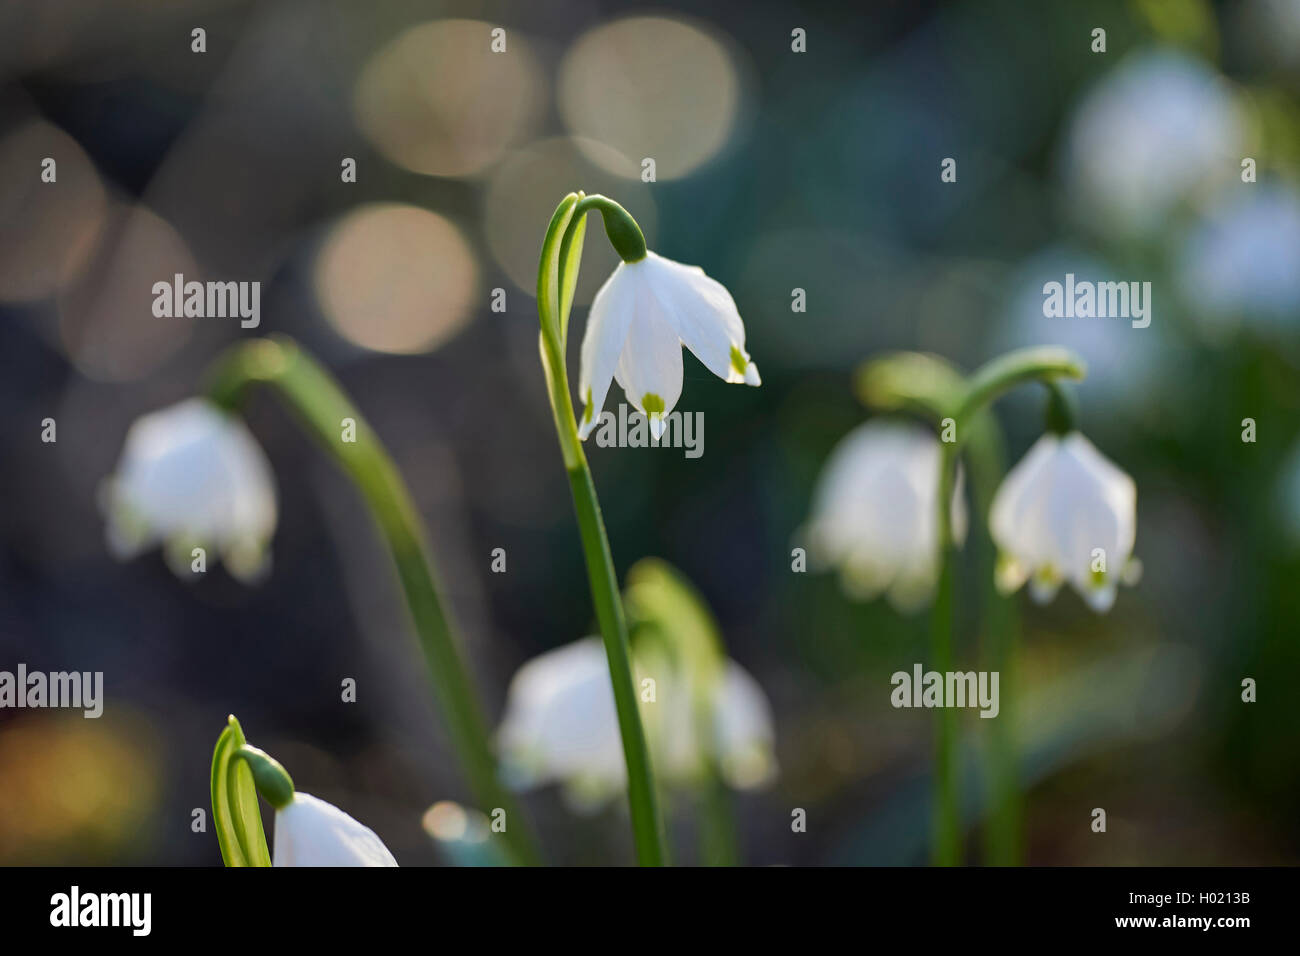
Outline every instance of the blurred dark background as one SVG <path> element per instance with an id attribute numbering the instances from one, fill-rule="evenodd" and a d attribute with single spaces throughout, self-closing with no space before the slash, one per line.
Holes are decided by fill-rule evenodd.
<path id="1" fill-rule="evenodd" d="M 1081 350 L 1092 370 L 1078 394 L 1088 436 L 1137 481 L 1142 581 L 1099 618 L 1072 593 L 1025 611 L 1022 671 L 1028 862 L 1043 864 L 1293 863 L 1298 859 L 1300 598 L 1300 2 L 1180 2 L 795 4 L 746 0 L 629 8 L 604 2 L 10 2 L 0 10 L 0 668 L 104 671 L 106 713 L 0 711 L 0 863 L 219 863 L 215 834 L 191 832 L 191 809 L 207 806 L 210 752 L 229 712 L 299 783 L 375 828 L 405 866 L 439 861 L 419 819 L 433 801 L 467 797 L 437 720 L 387 558 L 355 493 L 269 395 L 254 398 L 247 418 L 274 465 L 282 509 L 269 580 L 247 589 L 216 569 L 194 586 L 175 579 L 156 552 L 124 565 L 109 558 L 95 496 L 135 416 L 190 395 L 225 345 L 268 331 L 294 335 L 336 373 L 393 452 L 423 515 L 493 721 L 512 673 L 527 658 L 593 632 L 591 599 L 536 352 L 535 258 L 551 209 L 569 189 L 604 192 L 629 207 L 661 254 L 702 267 L 733 291 L 764 387 L 727 388 L 688 355 L 681 410 L 705 412 L 705 453 L 588 447 L 619 573 L 647 554 L 675 563 L 711 602 L 732 655 L 757 677 L 774 704 L 780 777 L 769 790 L 739 797 L 745 860 L 755 863 L 911 863 L 925 860 L 930 714 L 890 708 L 888 674 L 924 658 L 925 620 L 845 597 L 833 575 L 791 573 L 790 556 L 827 451 L 868 414 L 853 397 L 851 372 L 864 359 L 898 347 L 936 352 L 967 368 L 1017 345 L 1058 342 Z M 624 809 L 577 817 L 548 789 L 525 798 L 551 859 L 573 864 L 631 860 Z M 261 328 L 221 319 L 155 320 L 145 289 L 172 274 L 262 282 Z M 1066 273 L 1154 283 L 1153 323 L 1042 317 L 1041 284 Z M 1038 436 L 1041 397 L 1030 392 L 998 406 L 1013 460 Z M 573 329 L 615 259 L 591 230 Z M 690 860 L 690 807 L 673 802 L 676 840 Z M 57 187 L 39 182 L 40 159 L 59 155 Z M 973 665 L 976 635 L 966 620 L 958 659 Z M 1091 808 L 1108 809 L 1108 834 L 1089 832 Z M 808 833 L 790 833 L 792 807 L 808 809 Z M 1259 681 L 1259 703 L 1241 703 L 1242 678 Z M 506 29 L 507 53 L 488 52 L 492 28 Z M 342 678 L 357 679 L 357 703 L 339 702 Z M 488 572 L 495 547 L 507 549 L 508 573 Z M 957 183 L 939 182 L 943 158 L 957 158 Z M 58 443 L 39 441 L 43 418 L 57 420 Z M 357 160 L 357 182 L 339 181 L 344 157 Z M 1242 183 L 1242 158 L 1256 159 L 1258 182 Z M 792 29 L 807 30 L 807 53 L 791 52 Z M 644 156 L 656 158 L 657 182 L 640 180 Z M 1107 52 L 1091 52 L 1093 28 L 1107 30 Z M 790 312 L 793 288 L 806 290 L 807 312 Z M 506 290 L 507 312 L 489 310 L 492 289 Z M 1244 417 L 1257 421 L 1258 441 L 1241 442 Z M 206 53 L 191 52 L 193 28 L 206 30 Z"/>

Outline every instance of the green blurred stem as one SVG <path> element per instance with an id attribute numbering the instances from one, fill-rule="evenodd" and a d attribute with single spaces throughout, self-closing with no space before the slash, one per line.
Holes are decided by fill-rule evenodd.
<path id="1" fill-rule="evenodd" d="M 931 666 L 941 674 L 952 671 L 953 583 L 955 551 L 952 538 L 951 511 L 957 453 L 956 442 L 942 442 L 940 454 L 938 496 L 939 571 L 931 619 Z M 940 709 L 936 719 L 932 860 L 935 865 L 953 866 L 961 863 L 961 845 L 958 795 L 957 712 L 955 708 L 945 707 Z"/>
<path id="2" fill-rule="evenodd" d="M 1020 349 L 990 361 L 972 374 L 952 414 L 958 426 L 954 454 L 967 442 L 980 514 L 988 515 L 1001 474 L 1001 437 L 985 412 L 997 398 L 1019 385 L 1034 382 L 1045 384 L 1051 395 L 1051 413 L 1060 421 L 1073 421 L 1070 398 L 1057 382 L 1063 379 L 1082 379 L 1087 371 L 1082 360 L 1069 350 L 1053 347 Z M 990 732 L 992 807 L 986 834 L 986 862 L 993 865 L 1010 865 L 1019 861 L 1021 834 L 1019 818 L 1019 763 L 1014 732 L 1015 659 L 1019 628 L 1014 608 L 996 589 L 991 567 L 985 575 L 984 626 L 988 667 L 1000 673 L 1000 712 Z M 951 628 L 951 606 L 941 608 L 936 601 L 936 615 L 947 619 L 935 629 Z M 948 514 L 948 498 L 940 496 L 941 515 Z M 950 465 L 941 463 L 941 489 L 945 487 L 942 480 Z M 942 846 L 943 830 L 938 830 L 937 845 Z"/>
<path id="3" fill-rule="evenodd" d="M 953 415 L 958 425 L 958 444 L 963 440 L 962 426 L 969 424 L 973 416 L 1007 392 L 1022 384 L 1033 382 L 1048 384 L 1061 379 L 1081 380 L 1086 373 L 1086 365 L 1075 353 L 1060 347 L 1044 346 L 1016 350 L 989 362 L 975 371 L 968 379 L 964 397 Z"/>
<path id="4" fill-rule="evenodd" d="M 499 779 L 485 719 L 441 601 L 424 528 L 400 474 L 373 430 L 327 371 L 288 338 L 278 337 L 251 341 L 230 350 L 213 369 L 207 397 L 226 410 L 237 411 L 253 385 L 268 385 L 293 411 L 304 426 L 358 488 L 391 553 L 450 738 L 462 762 L 475 799 L 484 809 L 504 808 L 507 821 L 506 837 L 517 861 L 532 866 L 540 861 L 538 850 L 523 813 Z M 341 441 L 343 419 L 355 421 L 355 441 Z"/>
<path id="5" fill-rule="evenodd" d="M 979 571 L 982 581 L 981 621 L 983 669 L 1000 675 L 999 716 L 989 722 L 989 814 L 983 831 L 985 865 L 1016 866 L 1021 860 L 1019 743 L 1015 735 L 1018 689 L 1016 663 L 1019 635 L 1019 619 L 1015 602 L 996 587 L 996 547 L 988 532 L 987 521 L 992 501 L 1005 473 L 1004 441 L 995 420 L 987 411 L 978 415 L 969 428 L 964 457 L 969 467 L 976 513 L 984 518 Z"/>
<path id="6" fill-rule="evenodd" d="M 692 732 L 699 761 L 692 779 L 696 813 L 699 864 L 710 866 L 734 866 L 740 861 L 740 844 L 735 818 L 735 803 L 725 779 L 719 745 L 717 722 L 728 660 L 720 629 L 703 597 L 679 571 L 660 559 L 644 558 L 627 571 L 623 595 L 635 653 L 655 661 L 653 649 L 659 647 L 673 672 L 689 686 Z"/>
<path id="7" fill-rule="evenodd" d="M 719 642 L 700 642 L 706 646 L 694 648 L 699 658 L 693 662 L 681 665 L 682 669 L 693 677 L 692 723 L 694 736 L 701 763 L 698 791 L 700 862 L 707 866 L 736 866 L 739 861 L 739 842 L 735 819 L 733 800 L 723 776 L 717 744 L 716 718 L 719 694 L 727 661 Z"/>
<path id="8" fill-rule="evenodd" d="M 738 866 L 740 855 L 732 795 L 724 782 L 716 760 L 711 760 L 699 787 L 700 825 L 700 849 L 701 861 L 705 866 Z"/>
<path id="9" fill-rule="evenodd" d="M 567 335 L 567 320 L 580 259 L 586 207 L 601 211 L 609 228 L 615 202 L 570 193 L 558 206 L 543 242 L 537 296 L 541 329 L 541 355 L 557 434 L 570 483 L 596 616 L 607 654 L 627 772 L 629 804 L 638 863 L 651 867 L 667 863 L 663 828 L 647 742 L 638 707 L 632 670 L 628 630 L 612 556 L 591 472 L 579 439 L 568 381 L 563 342 Z M 612 242 L 617 233 L 625 246 L 634 243 L 625 223 L 619 222 L 610 233 Z M 621 255 L 634 249 L 618 249 Z"/>
<path id="10" fill-rule="evenodd" d="M 954 549 L 951 540 L 950 509 L 956 462 L 963 454 L 970 466 L 977 513 L 987 518 L 1004 469 L 1002 436 L 987 407 L 1005 392 L 1023 383 L 1041 382 L 1050 390 L 1049 429 L 1073 428 L 1073 402 L 1058 380 L 1083 378 L 1085 364 L 1073 353 L 1058 347 L 1019 349 L 986 364 L 963 382 L 960 372 L 944 359 L 923 353 L 895 353 L 866 363 L 856 376 L 855 388 L 866 405 L 877 408 L 910 411 L 928 417 L 941 427 L 946 416 L 956 421 L 956 442 L 943 444 L 940 465 L 939 523 L 941 564 L 931 622 L 931 646 L 937 671 L 949 671 L 952 655 Z M 996 589 L 994 567 L 996 556 L 990 540 L 988 566 L 982 569 L 984 579 L 982 613 L 985 667 L 1000 672 L 1000 712 L 990 729 L 990 763 L 991 813 L 985 833 L 986 862 L 997 866 L 1019 863 L 1021 851 L 1019 764 L 1014 727 L 1016 684 L 1015 664 L 1019 624 L 1014 604 Z M 933 858 L 937 864 L 952 864 L 960 860 L 960 822 L 958 818 L 956 728 L 952 710 L 942 710 L 936 732 Z"/>

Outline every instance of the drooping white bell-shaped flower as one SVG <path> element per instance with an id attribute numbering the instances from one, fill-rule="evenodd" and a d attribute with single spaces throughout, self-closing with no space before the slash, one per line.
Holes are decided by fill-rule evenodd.
<path id="1" fill-rule="evenodd" d="M 808 529 L 811 557 L 815 565 L 838 567 L 846 590 L 866 600 L 883 593 L 898 610 L 913 611 L 928 603 L 938 575 L 938 493 L 940 446 L 937 436 L 923 427 L 890 420 L 872 420 L 850 432 L 833 450 L 816 486 Z M 950 509 L 954 541 L 965 540 L 967 516 L 959 473 Z"/>
<path id="2" fill-rule="evenodd" d="M 301 791 L 295 791 L 288 804 L 276 810 L 272 866 L 281 867 L 397 867 L 397 862 L 385 845 L 374 832 L 332 804 Z"/>
<path id="3" fill-rule="evenodd" d="M 637 262 L 621 262 L 597 293 L 591 307 L 581 349 L 579 389 L 584 408 L 579 424 L 579 437 L 585 439 L 599 421 L 611 380 L 616 380 L 634 407 L 647 416 L 653 436 L 659 439 L 680 396 L 683 378 L 683 343 L 712 372 L 729 383 L 762 384 L 758 371 L 745 349 L 745 329 L 734 300 L 722 284 L 704 274 L 703 270 L 648 253 Z"/>
<path id="4" fill-rule="evenodd" d="M 514 786 L 524 789 L 560 783 L 570 805 L 582 811 L 597 808 L 625 787 L 626 773 L 616 709 L 605 651 L 599 638 L 589 637 L 543 654 L 525 663 L 510 682 L 504 716 L 497 735 L 506 775 Z M 713 751 L 725 782 L 738 789 L 751 789 L 767 783 L 775 773 L 772 709 L 757 682 L 738 663 L 728 660 L 713 697 Z M 694 722 L 691 680 L 675 672 L 654 654 L 637 653 L 636 676 L 641 714 L 657 775 L 667 783 L 682 783 L 699 774 L 701 753 Z M 644 700 L 643 678 L 654 679 L 654 701 Z"/>
<path id="5" fill-rule="evenodd" d="M 232 574 L 247 581 L 257 578 L 268 566 L 267 546 L 277 521 L 277 500 L 271 468 L 265 454 L 241 420 L 202 398 L 193 398 L 141 417 L 130 428 L 115 472 L 102 483 L 99 501 L 107 522 L 107 541 L 114 555 L 124 560 L 162 543 L 170 565 L 179 575 L 189 573 L 192 547 L 216 549 Z"/>
<path id="6" fill-rule="evenodd" d="M 991 504 L 990 532 L 999 550 L 998 584 L 1005 591 L 1015 590 L 1029 579 L 1031 596 L 1042 603 L 1050 600 L 1067 580 L 1094 610 L 1102 612 L 1114 605 L 1118 581 L 1130 581 L 1136 566 L 1132 559 L 1136 530 L 1136 485 L 1130 477 L 1106 458 L 1078 431 L 1063 434 L 1045 433 L 1020 462 L 1009 471 Z"/>

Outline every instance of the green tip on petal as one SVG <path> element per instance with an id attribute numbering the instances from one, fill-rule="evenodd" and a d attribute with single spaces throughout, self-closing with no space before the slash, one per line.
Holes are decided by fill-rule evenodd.
<path id="1" fill-rule="evenodd" d="M 732 345 L 730 349 L 730 359 L 731 367 L 740 375 L 744 377 L 749 361 L 736 345 Z"/>
<path id="2" fill-rule="evenodd" d="M 592 390 L 588 387 L 584 399 L 584 407 L 582 420 L 582 424 L 590 424 L 592 415 Z"/>
<path id="3" fill-rule="evenodd" d="M 646 393 L 642 400 L 642 405 L 647 416 L 660 415 L 664 412 L 665 406 L 664 400 L 659 396 L 653 393 Z"/>

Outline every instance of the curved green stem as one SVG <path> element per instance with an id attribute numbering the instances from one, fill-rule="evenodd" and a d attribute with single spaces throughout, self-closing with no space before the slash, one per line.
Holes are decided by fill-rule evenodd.
<path id="1" fill-rule="evenodd" d="M 618 219 L 615 207 L 630 221 L 622 207 L 602 198 L 569 194 L 557 208 L 542 244 L 537 295 L 541 333 L 541 355 L 554 419 L 573 498 L 593 601 L 609 664 L 627 772 L 629 803 L 638 863 L 655 866 L 666 864 L 664 836 L 648 746 L 640 717 L 633 679 L 628 631 L 612 557 L 591 472 L 578 437 L 565 360 L 568 315 L 577 279 L 587 209 L 595 209 L 603 213 L 612 243 L 618 231 L 625 244 L 631 240 L 625 227 L 609 228 L 611 218 Z"/>
<path id="2" fill-rule="evenodd" d="M 283 766 L 266 752 L 258 748 L 246 744 L 234 751 L 234 757 L 244 761 L 252 773 L 255 785 L 259 793 L 277 810 L 287 807 L 293 800 L 295 788 L 291 778 Z"/>
<path id="3" fill-rule="evenodd" d="M 958 424 L 958 444 L 963 440 L 961 425 L 969 422 L 971 417 L 1005 393 L 1021 384 L 1032 382 L 1050 383 L 1060 379 L 1082 379 L 1086 373 L 1086 365 L 1076 354 L 1064 348 L 1048 346 L 1020 349 L 988 362 L 969 377 L 963 397 L 952 413 Z"/>
<path id="4" fill-rule="evenodd" d="M 214 367 L 207 397 L 224 408 L 237 410 L 252 386 L 268 385 L 293 411 L 309 433 L 327 450 L 361 493 L 391 553 L 450 738 L 462 762 L 476 802 L 487 809 L 503 808 L 506 812 L 506 837 L 518 862 L 531 865 L 539 862 L 539 853 L 525 818 L 498 777 L 487 726 L 441 600 L 423 524 L 397 469 L 373 430 L 330 375 L 291 340 L 278 337 L 251 341 L 230 350 Z M 341 441 L 341 427 L 345 418 L 355 422 L 355 441 Z"/>
<path id="5" fill-rule="evenodd" d="M 1046 383 L 1049 395 L 1046 416 L 1046 429 L 1056 435 L 1066 435 L 1077 427 L 1077 410 L 1074 397 L 1055 381 L 1048 381 Z"/>
<path id="6" fill-rule="evenodd" d="M 609 241 L 624 262 L 634 263 L 646 258 L 647 248 L 643 234 L 639 226 L 627 210 L 618 203 L 602 195 L 580 196 L 574 211 L 575 219 L 585 216 L 588 211 L 600 211 Z"/>

